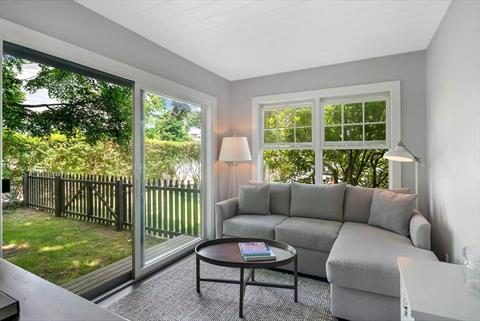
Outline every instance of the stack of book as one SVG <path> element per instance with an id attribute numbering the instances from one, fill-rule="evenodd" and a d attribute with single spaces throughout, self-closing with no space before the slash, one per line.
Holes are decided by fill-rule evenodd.
<path id="1" fill-rule="evenodd" d="M 239 243 L 240 252 L 245 261 L 254 261 L 273 260 L 277 259 L 275 255 L 271 248 L 264 242 L 245 242 L 243 243 Z"/>

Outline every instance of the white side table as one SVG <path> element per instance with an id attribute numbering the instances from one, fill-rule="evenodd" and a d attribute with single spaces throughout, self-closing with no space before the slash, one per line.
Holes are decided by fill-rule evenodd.
<path id="1" fill-rule="evenodd" d="M 404 257 L 399 257 L 397 260 L 401 281 L 400 312 L 402 321 L 445 320 L 480 320 L 480 296 L 469 291 L 464 287 L 463 274 L 463 266 L 459 265 L 425 260 L 421 260 Z"/>

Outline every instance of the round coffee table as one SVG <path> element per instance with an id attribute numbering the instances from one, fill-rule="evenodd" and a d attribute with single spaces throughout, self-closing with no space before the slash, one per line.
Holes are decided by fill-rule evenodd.
<path id="1" fill-rule="evenodd" d="M 240 284 L 239 317 L 243 318 L 243 304 L 246 285 L 293 289 L 294 291 L 294 302 L 298 302 L 298 286 L 297 257 L 296 250 L 288 244 L 276 241 L 256 238 L 226 238 L 207 241 L 197 246 L 195 250 L 196 256 L 196 287 L 197 293 L 200 293 L 200 282 L 210 282 L 236 284 Z M 276 268 L 294 262 L 294 285 L 259 282 L 255 281 L 255 269 Z M 265 242 L 275 253 L 276 258 L 275 260 L 246 262 L 241 255 L 238 242 Z M 240 280 L 202 278 L 200 275 L 200 260 L 215 265 L 227 267 L 240 268 Z M 245 277 L 244 269 L 251 269 L 250 273 Z"/>

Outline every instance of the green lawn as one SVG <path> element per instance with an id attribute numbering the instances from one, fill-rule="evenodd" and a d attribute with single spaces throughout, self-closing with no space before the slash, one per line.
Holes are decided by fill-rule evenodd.
<path id="1" fill-rule="evenodd" d="M 126 257 L 132 254 L 132 238 L 131 231 L 117 231 L 112 227 L 65 218 L 59 218 L 51 214 L 25 208 L 21 208 L 11 211 L 4 211 L 3 251 L 5 259 L 39 276 L 57 284 L 63 284 L 71 280 Z M 146 243 L 148 247 L 165 241 L 165 239 L 147 237 Z"/>

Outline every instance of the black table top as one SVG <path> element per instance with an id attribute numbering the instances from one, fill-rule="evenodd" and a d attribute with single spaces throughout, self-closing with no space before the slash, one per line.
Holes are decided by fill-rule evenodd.
<path id="1" fill-rule="evenodd" d="M 296 255 L 295 249 L 290 245 L 278 241 L 254 238 L 222 238 L 224 239 L 219 239 L 207 241 L 198 245 L 195 250 L 197 256 L 202 260 L 212 264 L 229 267 L 258 268 L 272 268 L 288 264 L 293 261 Z M 267 261 L 245 261 L 240 252 L 238 242 L 265 242 L 273 251 L 275 253 L 276 259 Z"/>

